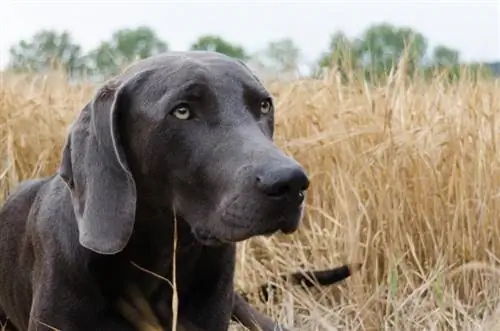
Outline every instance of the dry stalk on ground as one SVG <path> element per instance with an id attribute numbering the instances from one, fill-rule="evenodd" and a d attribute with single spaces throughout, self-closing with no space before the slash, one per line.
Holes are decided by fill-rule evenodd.
<path id="1" fill-rule="evenodd" d="M 405 81 L 396 75 L 385 86 L 369 87 L 362 83 L 340 84 L 335 75 L 323 81 L 303 81 L 269 85 L 277 100 L 277 143 L 305 166 L 312 180 L 304 223 L 300 231 L 290 237 L 255 238 L 240 246 L 236 285 L 243 290 L 250 290 L 278 273 L 294 271 L 299 267 L 320 268 L 352 261 L 364 262 L 364 268 L 340 287 L 313 290 L 309 293 L 297 288 L 285 288 L 279 300 L 259 307 L 286 324 L 298 326 L 303 330 L 493 330 L 500 322 L 500 290 L 499 286 L 500 227 L 497 217 L 500 213 L 500 180 L 499 133 L 500 96 L 498 84 L 490 81 L 469 82 L 466 78 L 450 86 L 438 77 L 431 82 Z M 0 200 L 21 180 L 54 172 L 57 167 L 61 149 L 69 124 L 94 91 L 91 85 L 69 85 L 63 76 L 55 74 L 44 77 L 3 76 L 0 86 Z"/>

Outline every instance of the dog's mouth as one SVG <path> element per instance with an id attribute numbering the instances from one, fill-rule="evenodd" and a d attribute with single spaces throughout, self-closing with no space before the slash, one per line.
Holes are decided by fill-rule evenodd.
<path id="1" fill-rule="evenodd" d="M 200 229 L 193 229 L 193 234 L 196 240 L 200 243 L 205 246 L 219 246 L 221 245 L 231 243 L 226 241 L 219 238 L 213 234 L 206 230 Z"/>
<path id="2" fill-rule="evenodd" d="M 255 235 L 249 230 L 245 230 L 240 228 L 235 234 L 234 232 L 229 236 L 225 235 L 225 236 L 218 235 L 210 230 L 198 228 L 192 230 L 194 236 L 198 242 L 205 246 L 218 246 L 228 244 L 232 244 L 243 241 Z M 270 232 L 265 235 L 271 235 L 275 232 Z"/>
<path id="3" fill-rule="evenodd" d="M 301 214 L 286 218 L 281 218 L 277 221 L 269 222 L 273 226 L 251 227 L 241 227 L 231 223 L 223 222 L 225 225 L 227 230 L 231 229 L 227 234 L 221 235 L 210 229 L 202 228 L 193 228 L 192 232 L 196 240 L 204 246 L 218 246 L 226 244 L 232 244 L 244 241 L 253 237 L 263 236 L 266 237 L 270 237 L 281 232 L 286 235 L 291 234 L 297 231 L 299 227 L 301 216 Z"/>
<path id="4" fill-rule="evenodd" d="M 242 196 L 233 196 L 225 201 L 225 203 L 219 203 L 218 208 L 213 214 L 208 216 L 203 224 L 195 222 L 187 222 L 192 224 L 191 230 L 193 235 L 198 242 L 205 246 L 218 246 L 228 244 L 233 244 L 247 240 L 253 237 L 269 237 L 279 233 L 287 235 L 291 234 L 297 231 L 304 212 L 305 202 L 296 203 L 292 202 L 271 204 L 250 198 L 251 199 L 243 199 Z"/>
<path id="5" fill-rule="evenodd" d="M 234 236 L 230 239 L 224 239 L 211 233 L 207 231 L 198 230 L 193 230 L 193 234 L 198 242 L 205 246 L 220 246 L 226 244 L 232 244 L 240 242 L 256 236 L 263 235 L 261 236 L 269 237 L 275 234 L 280 231 L 279 229 L 277 230 L 269 230 L 258 233 L 253 233 L 255 232 L 248 231 L 240 235 Z"/>

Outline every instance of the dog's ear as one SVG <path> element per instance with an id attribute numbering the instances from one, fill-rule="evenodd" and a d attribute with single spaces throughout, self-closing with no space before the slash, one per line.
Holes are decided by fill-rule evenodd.
<path id="1" fill-rule="evenodd" d="M 95 252 L 102 254 L 114 254 L 122 251 L 127 244 L 132 234 L 134 227 L 137 195 L 135 182 L 128 166 L 119 134 L 118 123 L 120 116 L 130 108 L 131 98 L 131 91 L 139 81 L 137 76 L 124 83 L 113 81 L 109 82 L 97 92 L 93 99 L 82 111 L 76 121 L 72 126 L 63 150 L 59 173 L 71 191 L 71 197 L 79 231 L 79 241 L 81 245 Z"/>

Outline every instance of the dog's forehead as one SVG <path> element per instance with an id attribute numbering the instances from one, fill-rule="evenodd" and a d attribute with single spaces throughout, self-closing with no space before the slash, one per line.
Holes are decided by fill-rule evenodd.
<path id="1" fill-rule="evenodd" d="M 144 86 L 149 93 L 160 94 L 166 89 L 177 88 L 188 83 L 196 83 L 200 85 L 204 85 L 213 89 L 246 88 L 257 90 L 266 93 L 265 89 L 253 73 L 240 61 L 216 52 L 200 52 L 192 51 L 190 52 L 172 52 L 163 54 L 146 59 L 139 62 L 125 71 L 124 76 L 132 75 L 138 72 L 146 70 L 151 72 L 148 81 Z"/>

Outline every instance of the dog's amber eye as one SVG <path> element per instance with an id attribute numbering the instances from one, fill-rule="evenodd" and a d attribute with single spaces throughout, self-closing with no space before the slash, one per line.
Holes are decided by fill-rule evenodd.
<path id="1" fill-rule="evenodd" d="M 271 102 L 268 100 L 266 100 L 261 102 L 261 113 L 266 114 L 267 114 L 271 111 L 273 107 Z"/>
<path id="2" fill-rule="evenodd" d="M 191 113 L 190 109 L 186 106 L 180 106 L 176 108 L 175 108 L 172 113 L 175 117 L 182 120 L 186 120 L 190 118 L 191 117 Z"/>

